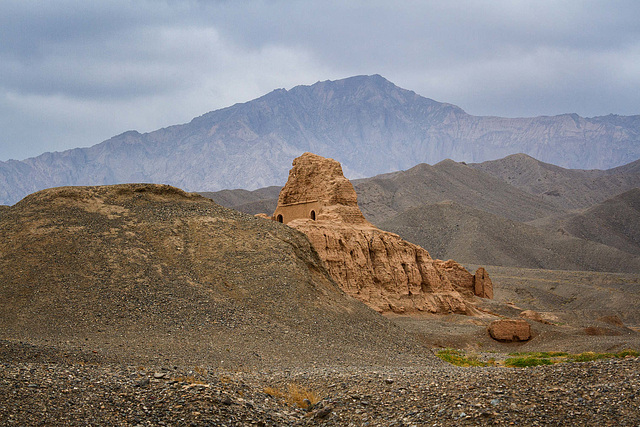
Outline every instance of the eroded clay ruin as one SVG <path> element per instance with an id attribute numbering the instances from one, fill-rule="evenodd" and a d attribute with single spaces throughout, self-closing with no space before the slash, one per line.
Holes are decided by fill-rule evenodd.
<path id="1" fill-rule="evenodd" d="M 425 249 L 401 239 L 398 235 L 378 229 L 365 219 L 358 206 L 356 193 L 350 181 L 344 177 L 340 163 L 311 153 L 306 153 L 295 159 L 286 184 L 280 193 L 277 207 L 271 219 L 284 223 L 306 234 L 334 279 L 346 293 L 362 301 L 379 312 L 404 314 L 419 313 L 456 313 L 472 315 L 477 312 L 473 304 L 474 297 L 493 298 L 493 290 L 491 280 L 485 269 L 480 267 L 473 276 L 460 264 L 452 260 L 434 260 Z"/>

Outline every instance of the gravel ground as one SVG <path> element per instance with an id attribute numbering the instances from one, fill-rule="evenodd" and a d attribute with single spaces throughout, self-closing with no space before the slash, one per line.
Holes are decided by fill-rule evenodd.
<path id="1" fill-rule="evenodd" d="M 348 367 L 246 372 L 230 372 L 207 367 L 133 366 L 104 362 L 91 355 L 62 355 L 37 353 L 27 346 L 0 353 L 0 425 L 164 425 L 168 426 L 199 425 L 233 426 L 238 425 L 414 426 L 483 425 L 563 425 L 640 426 L 640 359 L 632 358 L 518 369 L 500 368 L 459 368 L 442 363 L 427 367 L 389 368 Z M 275 397 L 265 392 L 270 388 L 286 392 L 288 384 L 294 384 L 317 395 L 319 401 L 307 410 L 288 404 L 283 397 Z"/>

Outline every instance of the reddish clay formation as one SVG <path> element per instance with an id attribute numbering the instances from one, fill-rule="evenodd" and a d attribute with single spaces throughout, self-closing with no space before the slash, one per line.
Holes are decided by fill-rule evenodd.
<path id="1" fill-rule="evenodd" d="M 531 328 L 528 322 L 523 319 L 501 319 L 492 322 L 488 328 L 488 332 L 493 339 L 504 342 L 525 341 L 531 339 Z"/>
<path id="2" fill-rule="evenodd" d="M 272 218 L 299 230 L 306 234 L 334 279 L 346 293 L 362 301 L 379 312 L 410 313 L 452 313 L 471 314 L 475 313 L 472 302 L 474 295 L 492 299 L 493 293 L 491 281 L 483 268 L 478 269 L 475 276 L 454 261 L 433 260 L 425 249 L 405 241 L 395 234 L 378 229 L 365 219 L 357 205 L 357 197 L 352 185 L 343 175 L 340 163 L 310 153 L 306 153 L 294 160 L 287 183 L 280 194 L 278 206 Z"/>

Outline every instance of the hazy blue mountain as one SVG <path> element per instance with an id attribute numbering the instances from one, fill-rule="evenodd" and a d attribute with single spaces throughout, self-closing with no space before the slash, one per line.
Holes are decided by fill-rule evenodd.
<path id="1" fill-rule="evenodd" d="M 640 116 L 612 116 L 585 118 L 570 114 L 551 117 L 517 118 L 482 117 L 469 115 L 454 105 L 437 102 L 396 86 L 382 76 L 355 76 L 343 80 L 319 82 L 310 86 L 299 86 L 290 90 L 278 89 L 256 100 L 207 113 L 186 124 L 172 126 L 148 133 L 127 132 L 91 147 L 46 154 L 21 161 L 0 162 L 0 204 L 11 204 L 33 191 L 53 186 L 109 184 L 128 182 L 166 183 L 191 191 L 212 191 L 237 188 L 253 189 L 285 183 L 292 159 L 306 151 L 337 159 L 349 178 L 359 178 L 412 167 L 421 162 L 434 164 L 448 157 L 457 161 L 482 162 L 521 152 L 560 166 L 575 168 L 610 168 L 640 159 Z"/>

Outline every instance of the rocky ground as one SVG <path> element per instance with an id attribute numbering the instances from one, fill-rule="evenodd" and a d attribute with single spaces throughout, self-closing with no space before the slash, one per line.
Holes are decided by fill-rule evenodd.
<path id="1" fill-rule="evenodd" d="M 0 214 L 0 398 L 0 425 L 331 425 L 640 425 L 639 394 L 640 360 L 633 358 L 522 369 L 499 367 L 457 368 L 433 356 L 434 347 L 456 347 L 470 352 L 504 354 L 514 351 L 562 350 L 567 352 L 640 350 L 640 279 L 639 275 L 489 268 L 495 287 L 495 300 L 477 299 L 478 316 L 381 316 L 340 291 L 325 271 L 307 239 L 286 226 L 224 209 L 205 199 L 164 186 L 126 185 L 107 188 L 56 189 L 35 194 Z M 518 317 L 526 310 L 535 310 L 546 323 L 531 320 L 532 339 L 525 343 L 500 343 L 487 336 L 487 323 L 502 317 Z"/>
<path id="2" fill-rule="evenodd" d="M 245 425 L 278 426 L 282 425 L 371 426 L 524 425 L 562 425 L 637 426 L 640 422 L 640 359 L 631 358 L 582 363 L 566 363 L 536 368 L 460 368 L 440 362 L 423 367 L 415 366 L 408 368 L 353 367 L 233 372 L 204 367 L 164 366 L 135 366 L 105 362 L 94 354 L 66 354 L 22 344 L 2 342 L 0 357 L 0 425 L 218 425 L 222 426 Z M 297 394 L 314 402 L 308 409 L 286 401 Z M 294 384 L 298 391 L 291 391 L 288 384 Z"/>

